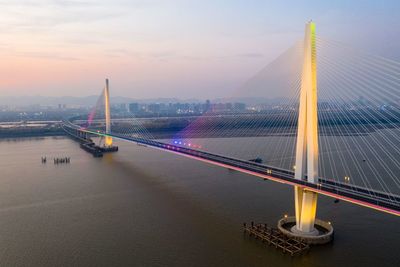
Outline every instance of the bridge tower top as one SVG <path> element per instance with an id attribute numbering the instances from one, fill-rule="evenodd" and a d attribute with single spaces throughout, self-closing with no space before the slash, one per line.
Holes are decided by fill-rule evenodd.
<path id="1" fill-rule="evenodd" d="M 317 182 L 318 172 L 318 132 L 317 97 L 317 76 L 315 32 L 315 23 L 312 21 L 306 24 L 304 44 L 304 55 L 299 106 L 298 125 L 296 151 L 296 163 L 295 178 L 301 180 L 305 178 L 304 174 L 307 174 L 307 181 L 314 183 Z"/>

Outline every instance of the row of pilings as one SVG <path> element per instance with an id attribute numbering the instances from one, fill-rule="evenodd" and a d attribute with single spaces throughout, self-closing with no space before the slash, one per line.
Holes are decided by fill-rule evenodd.
<path id="1" fill-rule="evenodd" d="M 53 158 L 54 165 L 55 164 L 69 164 L 71 162 L 71 158 L 69 157 L 55 157 L 57 158 Z M 45 156 L 43 157 L 41 157 L 41 162 L 42 164 L 46 164 L 47 162 L 47 157 Z"/>

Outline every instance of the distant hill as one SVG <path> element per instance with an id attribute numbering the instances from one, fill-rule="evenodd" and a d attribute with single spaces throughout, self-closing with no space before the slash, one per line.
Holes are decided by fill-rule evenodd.
<path id="1" fill-rule="evenodd" d="M 12 97 L 6 96 L 8 97 L 0 97 L 0 105 L 17 106 L 45 105 L 48 106 L 56 106 L 59 104 L 73 105 L 86 106 L 92 106 L 98 101 L 98 96 L 75 97 L 69 96 L 56 97 L 42 96 L 24 96 Z M 165 103 L 188 102 L 201 102 L 200 100 L 194 99 L 188 99 L 184 100 L 175 98 L 165 98 L 143 99 L 137 99 L 126 97 L 117 96 L 115 97 L 111 97 L 111 104 L 139 102 L 140 103 Z"/>
<path id="2" fill-rule="evenodd" d="M 274 104 L 285 103 L 287 102 L 287 98 L 280 97 L 274 98 L 268 99 L 270 98 L 260 97 L 229 97 L 227 98 L 219 98 L 212 100 L 212 102 L 217 103 L 229 103 L 227 102 L 233 103 L 237 102 L 244 103 L 248 105 L 267 104 Z"/>
<path id="3" fill-rule="evenodd" d="M 41 105 L 56 105 L 61 104 L 74 105 L 89 106 L 94 104 L 98 100 L 98 96 L 75 97 L 67 96 L 59 97 L 37 96 L 24 96 L 14 97 L 0 97 L 0 105 L 18 106 Z"/>
<path id="4" fill-rule="evenodd" d="M 42 96 L 20 96 L 18 97 L 0 97 L 0 105 L 17 106 L 30 106 L 35 105 L 56 106 L 59 104 L 85 106 L 89 107 L 94 105 L 98 101 L 98 96 L 75 97 L 69 96 L 56 97 Z M 115 97 L 111 97 L 111 104 L 130 103 L 134 102 L 141 103 L 194 103 L 205 102 L 205 100 L 193 99 L 164 98 L 137 99 L 126 97 L 117 96 Z M 230 97 L 228 98 L 223 98 L 211 99 L 212 103 L 240 102 L 249 105 L 268 103 L 268 104 L 284 102 L 285 98 L 277 98 L 271 99 L 259 97 Z"/>

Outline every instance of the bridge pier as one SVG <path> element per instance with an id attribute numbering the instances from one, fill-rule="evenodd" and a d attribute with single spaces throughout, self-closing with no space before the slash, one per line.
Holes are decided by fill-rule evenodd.
<path id="1" fill-rule="evenodd" d="M 316 216 L 317 202 L 317 193 L 312 192 L 304 190 L 304 188 L 296 185 L 294 189 L 295 193 L 295 204 L 296 224 L 293 228 L 292 231 L 299 234 L 312 235 L 318 235 L 318 231 L 314 227 L 315 220 Z"/>

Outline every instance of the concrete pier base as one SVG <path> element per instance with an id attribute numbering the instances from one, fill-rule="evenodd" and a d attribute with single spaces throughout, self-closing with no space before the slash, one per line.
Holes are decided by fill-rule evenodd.
<path id="1" fill-rule="evenodd" d="M 330 222 L 323 221 L 315 218 L 314 229 L 310 232 L 303 232 L 298 230 L 296 226 L 296 220 L 295 215 L 291 217 L 286 217 L 279 220 L 277 226 L 280 231 L 285 235 L 291 238 L 294 238 L 302 241 L 308 244 L 313 245 L 325 244 L 331 242 L 334 236 L 334 231 L 332 226 Z"/>
<path id="2" fill-rule="evenodd" d="M 319 235 L 319 231 L 316 229 L 315 228 L 309 232 L 304 232 L 298 229 L 297 225 L 295 225 L 291 227 L 290 231 L 295 234 L 305 236 L 317 236 Z"/>

